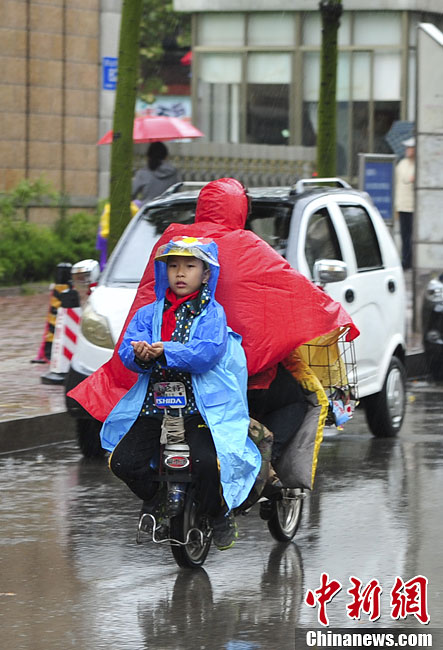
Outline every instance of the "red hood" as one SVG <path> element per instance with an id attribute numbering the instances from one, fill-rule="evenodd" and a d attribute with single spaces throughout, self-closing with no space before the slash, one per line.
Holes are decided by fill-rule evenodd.
<path id="1" fill-rule="evenodd" d="M 195 219 L 195 223 L 208 222 L 216 224 L 230 230 L 244 229 L 249 209 L 249 204 L 245 189 L 240 182 L 232 178 L 223 178 L 208 183 L 200 192 L 197 204 Z"/>

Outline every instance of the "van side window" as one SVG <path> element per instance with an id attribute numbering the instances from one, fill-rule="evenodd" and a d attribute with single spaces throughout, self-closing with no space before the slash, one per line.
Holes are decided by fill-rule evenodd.
<path id="1" fill-rule="evenodd" d="M 322 208 L 310 216 L 307 228 L 305 246 L 305 256 L 312 275 L 315 261 L 321 259 L 328 259 L 343 260 L 343 259 L 336 232 L 327 209 Z"/>
<path id="2" fill-rule="evenodd" d="M 358 271 L 362 272 L 383 267 L 382 258 L 377 236 L 371 219 L 366 210 L 361 205 L 339 205 L 349 230 L 350 235 L 353 243 L 357 264 Z"/>

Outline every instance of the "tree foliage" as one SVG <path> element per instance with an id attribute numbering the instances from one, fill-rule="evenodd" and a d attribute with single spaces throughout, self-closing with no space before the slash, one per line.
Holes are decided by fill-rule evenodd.
<path id="1" fill-rule="evenodd" d="M 337 49 L 338 31 L 343 8 L 340 0 L 321 0 L 319 4 L 322 21 L 321 77 L 318 113 L 317 154 L 317 172 L 320 177 L 332 177 L 336 175 L 336 91 L 337 69 Z"/>
<path id="2" fill-rule="evenodd" d="M 155 0 L 143 0 L 143 6 L 140 30 L 140 74 L 138 84 L 138 94 L 148 101 L 152 101 L 152 94 L 165 91 L 164 81 L 161 76 L 161 62 L 164 56 L 165 50 L 185 48 L 191 48 L 191 14 L 174 11 L 173 1 Z"/>
<path id="3" fill-rule="evenodd" d="M 53 280 L 57 264 L 64 262 L 74 263 L 82 259 L 96 257 L 95 243 L 99 217 L 98 212 L 92 213 L 81 211 L 68 215 L 61 201 L 61 196 L 42 178 L 34 180 L 24 179 L 9 191 L 0 193 L 0 285 L 18 285 L 29 282 Z M 29 222 L 23 217 L 30 206 L 47 205 L 48 197 L 58 204 L 60 211 L 59 218 L 53 227 Z"/>
<path id="4" fill-rule="evenodd" d="M 13 188 L 9 191 L 5 192 L 0 192 L 0 218 L 16 218 L 21 216 L 29 206 L 33 205 L 44 204 L 48 199 L 51 201 L 60 201 L 60 196 L 53 189 L 49 183 L 48 184 L 42 176 L 34 180 L 23 179 Z"/>

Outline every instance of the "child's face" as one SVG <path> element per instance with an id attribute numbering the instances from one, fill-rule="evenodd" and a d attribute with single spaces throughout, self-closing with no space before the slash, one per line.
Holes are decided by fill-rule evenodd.
<path id="1" fill-rule="evenodd" d="M 205 266 L 202 260 L 194 257 L 182 256 L 170 256 L 167 262 L 167 270 L 169 286 L 176 296 L 180 298 L 192 293 L 200 288 L 203 282 L 207 282 L 210 272 Z"/>

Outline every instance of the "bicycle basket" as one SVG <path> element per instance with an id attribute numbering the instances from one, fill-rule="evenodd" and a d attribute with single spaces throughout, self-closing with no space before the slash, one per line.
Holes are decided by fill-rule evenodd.
<path id="1" fill-rule="evenodd" d="M 354 342 L 346 340 L 347 330 L 340 330 L 301 346 L 302 357 L 319 379 L 326 393 L 329 403 L 329 409 L 326 424 L 340 426 L 350 419 L 358 402 L 358 392 L 357 369 L 355 354 Z"/>

